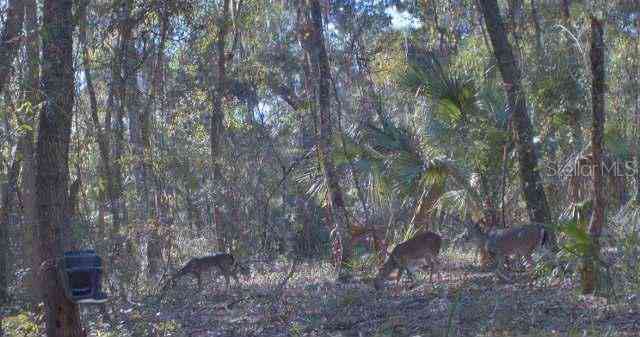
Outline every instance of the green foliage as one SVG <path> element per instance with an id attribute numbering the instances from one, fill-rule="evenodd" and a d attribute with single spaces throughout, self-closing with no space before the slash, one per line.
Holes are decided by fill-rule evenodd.
<path id="1" fill-rule="evenodd" d="M 467 76 L 457 74 L 444 67 L 436 57 L 430 53 L 416 55 L 416 60 L 411 63 L 401 84 L 407 89 L 425 97 L 435 104 L 432 110 L 433 116 L 450 128 L 460 128 L 481 111 L 477 103 L 477 90 L 473 81 Z"/>
<path id="2" fill-rule="evenodd" d="M 563 233 L 566 237 L 562 244 L 562 248 L 574 256 L 581 258 L 592 254 L 593 250 L 593 243 L 589 234 L 586 229 L 587 227 L 574 220 L 570 220 L 559 224 L 556 228 L 557 232 Z"/>
<path id="3" fill-rule="evenodd" d="M 16 313 L 17 314 L 3 318 L 2 323 L 4 332 L 8 333 L 7 337 L 33 337 L 40 336 L 40 327 L 35 317 L 31 313 L 23 312 Z"/>

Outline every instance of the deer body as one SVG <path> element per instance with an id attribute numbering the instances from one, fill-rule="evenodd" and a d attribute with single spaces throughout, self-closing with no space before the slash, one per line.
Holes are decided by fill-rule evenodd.
<path id="1" fill-rule="evenodd" d="M 226 253 L 218 253 L 213 255 L 193 258 L 171 278 L 171 283 L 185 275 L 189 274 L 193 276 L 197 279 L 199 289 L 202 289 L 202 273 L 209 271 L 214 268 L 224 276 L 227 288 L 230 286 L 230 277 L 236 280 L 237 284 L 239 281 L 237 275 L 239 273 L 246 277 L 249 275 L 249 269 L 237 262 L 233 255 Z"/>
<path id="2" fill-rule="evenodd" d="M 483 233 L 481 229 L 476 225 L 472 225 L 468 230 L 470 235 L 476 242 L 478 249 L 482 250 L 495 260 L 496 266 L 496 275 L 504 280 L 509 280 L 503 273 L 504 265 L 508 258 L 512 257 L 518 259 L 525 258 L 529 265 L 533 265 L 532 255 L 535 250 L 546 242 L 548 234 L 544 226 L 536 224 L 531 224 L 523 226 L 512 228 L 496 233 Z"/>
<path id="3" fill-rule="evenodd" d="M 437 257 L 439 253 L 441 245 L 441 238 L 438 234 L 431 232 L 425 232 L 419 234 L 408 240 L 396 246 L 378 272 L 374 280 L 374 285 L 376 289 L 381 289 L 386 279 L 393 273 L 397 272 L 397 279 L 398 281 L 405 270 L 412 280 L 413 278 L 412 272 L 418 265 L 428 265 L 430 268 L 430 282 L 432 279 L 433 270 L 437 262 Z"/>

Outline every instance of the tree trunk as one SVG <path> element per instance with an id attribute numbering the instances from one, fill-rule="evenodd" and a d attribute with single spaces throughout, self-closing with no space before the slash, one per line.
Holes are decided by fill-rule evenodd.
<path id="1" fill-rule="evenodd" d="M 592 78 L 592 107 L 593 119 L 592 130 L 593 186 L 593 213 L 589 229 L 592 242 L 592 251 L 585 256 L 582 268 L 582 290 L 584 294 L 593 293 L 598 286 L 598 264 L 600 252 L 600 245 L 599 241 L 602 230 L 605 224 L 605 213 L 606 201 L 604 187 L 603 164 L 603 139 L 605 119 L 605 61 L 602 23 L 596 17 L 591 17 L 591 49 L 590 54 Z"/>
<path id="2" fill-rule="evenodd" d="M 212 104 L 212 113 L 210 121 L 210 143 L 212 170 L 212 183 L 214 188 L 216 180 L 219 180 L 224 189 L 225 181 L 219 166 L 220 148 L 224 131 L 224 121 L 223 98 L 227 91 L 226 84 L 226 59 L 225 48 L 226 38 L 228 31 L 228 17 L 231 4 L 231 0 L 224 0 L 222 8 L 218 18 L 218 26 L 219 28 L 215 43 L 217 76 L 215 87 L 209 93 Z M 216 225 L 218 240 L 219 250 L 224 252 L 227 248 L 227 237 L 226 228 L 224 220 L 219 217 L 221 213 L 218 206 L 214 204 L 214 221 Z"/>
<path id="3" fill-rule="evenodd" d="M 98 102 L 97 97 L 93 83 L 93 78 L 91 70 L 87 37 L 87 20 L 86 13 L 88 2 L 84 2 L 79 11 L 80 22 L 79 33 L 79 39 L 83 49 L 82 54 L 83 67 L 87 89 L 89 96 L 91 120 L 92 120 L 96 135 L 96 139 L 102 163 L 102 178 L 105 182 L 106 188 L 106 193 L 108 197 L 112 216 L 113 227 L 119 230 L 120 225 L 119 197 L 118 193 L 113 170 L 113 164 L 111 161 L 111 155 L 109 147 L 109 139 L 110 135 L 102 128 L 98 114 Z M 108 130 L 109 126 L 104 128 Z"/>
<path id="4" fill-rule="evenodd" d="M 640 90 L 636 90 L 636 95 L 635 93 L 634 99 L 636 111 L 635 110 L 636 126 L 636 132 L 635 136 L 636 140 L 636 201 L 640 203 L 640 134 L 637 133 L 640 131 Z M 635 72 L 633 75 L 633 80 L 636 86 L 636 88 L 640 87 L 640 37 L 639 37 L 635 44 L 635 54 L 634 61 L 635 67 Z M 640 32 L 640 17 L 636 17 L 636 30 Z"/>
<path id="5" fill-rule="evenodd" d="M 571 136 L 575 151 L 581 151 L 583 144 L 580 122 L 582 116 L 582 112 L 579 106 L 582 98 L 580 95 L 569 95 L 566 105 L 566 114 L 568 118 L 568 123 L 571 129 L 572 134 Z M 578 91 L 580 71 L 580 61 L 581 55 L 577 54 L 575 51 L 574 41 L 568 36 L 565 37 L 566 45 L 566 57 L 568 58 L 569 68 L 569 74 L 572 76 L 574 88 L 570 89 Z M 574 30 L 572 26 L 570 12 L 570 0 L 563 0 L 561 6 L 562 18 L 563 24 L 569 32 L 574 33 Z"/>
<path id="6" fill-rule="evenodd" d="M 9 209 L 11 205 L 12 196 L 15 195 L 21 162 L 21 158 L 15 150 L 14 153 L 12 163 L 7 174 L 7 180 L 2 189 L 2 207 L 0 210 L 0 304 L 9 299 L 7 290 L 9 270 L 8 268 L 9 240 Z"/>
<path id="7" fill-rule="evenodd" d="M 160 39 L 155 60 L 151 69 L 149 90 L 140 121 L 141 125 L 141 139 L 144 153 L 142 167 L 143 175 L 146 179 L 144 188 L 146 193 L 148 193 L 148 180 L 155 182 L 154 204 L 153 225 L 150 227 L 151 231 L 147 248 L 148 272 L 150 278 L 155 279 L 159 275 L 162 263 L 162 252 L 163 240 L 159 233 L 162 226 L 166 226 L 167 222 L 165 217 L 163 195 L 165 185 L 160 183 L 158 176 L 153 170 L 153 151 L 151 139 L 151 123 L 154 104 L 159 91 L 162 62 L 167 33 L 169 22 L 169 14 L 165 11 L 158 10 L 158 15 L 162 18 L 162 22 L 160 30 Z M 143 201 L 147 203 L 145 207 L 150 208 L 148 195 Z"/>
<path id="8" fill-rule="evenodd" d="M 0 36 L 0 94 L 2 93 L 5 85 L 9 80 L 12 69 L 12 64 L 19 48 L 24 16 L 24 4 L 22 0 L 11 0 L 8 4 L 5 25 Z M 10 201 L 10 195 L 15 188 L 17 177 L 17 170 L 19 170 L 20 161 L 17 157 L 13 159 L 13 163 L 9 170 L 7 180 L 3 189 L 2 201 L 2 208 L 0 211 L 0 304 L 3 304 L 8 298 L 7 290 L 8 274 L 8 255 L 9 251 L 8 232 L 8 208 Z"/>
<path id="9" fill-rule="evenodd" d="M 496 0 L 479 0 L 494 51 L 507 93 L 508 102 L 513 115 L 515 136 L 519 161 L 519 173 L 530 220 L 539 223 L 547 223 L 550 219 L 546 198 L 537 166 L 538 160 L 532 139 L 532 126 L 529 118 L 526 101 L 521 82 L 521 73 L 516 63 L 512 48 L 507 38 L 500 14 L 498 5 Z"/>
<path id="10" fill-rule="evenodd" d="M 0 92 L 1 94 L 10 76 L 12 69 L 12 64 L 17 54 L 20 45 L 24 15 L 24 5 L 23 0 L 10 0 L 7 8 L 5 25 L 0 37 Z"/>
<path id="11" fill-rule="evenodd" d="M 339 268 L 339 279 L 347 279 L 351 277 L 350 264 L 352 253 L 349 224 L 345 207 L 339 179 L 332 157 L 332 132 L 330 87 L 331 77 L 328 57 L 326 52 L 323 31 L 322 13 L 320 3 L 316 0 L 307 0 L 303 9 L 297 14 L 303 16 L 301 28 L 310 30 L 299 35 L 303 37 L 302 45 L 308 55 L 308 59 L 311 63 L 310 68 L 318 84 L 315 98 L 318 108 L 318 120 L 319 124 L 318 143 L 319 149 L 318 153 L 327 186 L 327 198 L 330 215 L 329 219 L 334 226 L 333 230 L 341 248 L 341 257 Z"/>
<path id="12" fill-rule="evenodd" d="M 42 272 L 47 336 L 52 337 L 78 337 L 82 335 L 78 306 L 67 298 L 57 272 L 58 259 L 62 257 L 63 250 L 61 233 L 63 226 L 68 226 L 68 214 L 65 214 L 69 197 L 68 192 L 68 183 L 69 177 L 68 160 L 74 97 L 73 40 L 73 17 L 72 12 L 73 0 L 44 0 L 42 46 L 42 78 L 44 102 L 40 115 L 37 149 L 37 166 L 36 183 L 39 225 L 39 236 L 42 254 Z"/>
<path id="13" fill-rule="evenodd" d="M 215 89 L 211 91 L 212 110 L 212 117 L 210 121 L 210 143 L 212 159 L 212 163 L 217 163 L 219 151 L 220 143 L 222 139 L 224 130 L 224 122 L 223 99 L 226 92 L 226 60 L 225 47 L 226 37 L 228 30 L 228 16 L 231 0 L 224 0 L 222 11 L 218 19 L 219 28 L 215 45 L 217 59 L 216 63 L 217 75 L 217 79 Z"/>
<path id="14" fill-rule="evenodd" d="M 561 9 L 563 17 L 567 18 L 570 17 L 570 0 L 562 0 Z"/>
<path id="15" fill-rule="evenodd" d="M 544 35 L 541 24 L 540 20 L 540 16 L 538 12 L 538 5 L 535 0 L 531 0 L 531 18 L 534 26 L 535 44 L 536 61 L 537 61 L 538 73 L 542 73 L 546 67 L 545 51 L 544 46 Z"/>
<path id="16" fill-rule="evenodd" d="M 19 148 L 23 162 L 21 186 L 22 204 L 25 247 L 24 255 L 30 260 L 31 273 L 26 278 L 25 287 L 29 289 L 34 302 L 41 299 L 38 271 L 40 258 L 37 242 L 37 219 L 38 215 L 36 206 L 35 165 L 35 156 L 34 131 L 36 123 L 31 113 L 21 122 L 32 127 L 25 130 L 21 140 L 22 144 Z M 39 75 L 40 71 L 39 38 L 30 38 L 25 46 L 27 67 L 24 73 L 25 78 L 23 90 L 32 110 L 38 105 L 41 99 L 39 95 L 40 88 Z M 38 27 L 37 18 L 37 7 L 36 0 L 25 0 L 25 31 L 29 32 L 36 31 Z"/>

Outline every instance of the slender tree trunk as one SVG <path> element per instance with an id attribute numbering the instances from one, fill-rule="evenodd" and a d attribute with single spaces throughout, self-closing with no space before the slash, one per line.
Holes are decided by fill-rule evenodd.
<path id="1" fill-rule="evenodd" d="M 218 31 L 215 46 L 217 60 L 216 61 L 217 76 L 215 88 L 210 91 L 212 106 L 212 115 L 210 121 L 210 143 L 213 184 L 217 178 L 225 189 L 225 183 L 219 165 L 220 148 L 223 137 L 224 129 L 224 121 L 223 98 L 227 91 L 226 68 L 226 59 L 225 48 L 226 38 L 228 31 L 228 18 L 231 4 L 231 0 L 224 0 L 222 8 L 218 18 Z M 219 206 L 214 205 L 214 221 L 216 225 L 216 230 L 218 238 L 219 251 L 226 251 L 226 239 L 227 235 L 224 220 L 220 218 Z"/>
<path id="2" fill-rule="evenodd" d="M 516 63 L 512 48 L 507 38 L 500 14 L 498 5 L 496 0 L 479 0 L 494 51 L 507 93 L 508 102 L 514 119 L 514 128 L 519 160 L 519 170 L 522 188 L 527 206 L 529 217 L 532 221 L 539 223 L 546 223 L 550 220 L 550 216 L 545 194 L 537 167 L 538 159 L 532 140 L 532 127 L 527 108 L 527 104 L 521 82 L 521 73 Z"/>
<path id="3" fill-rule="evenodd" d="M 572 133 L 571 135 L 573 144 L 576 151 L 582 151 L 583 141 L 580 123 L 582 112 L 579 106 L 579 101 L 583 98 L 576 95 L 571 95 L 566 103 L 566 114 L 568 118 L 568 123 Z M 569 73 L 572 77 L 575 88 L 570 89 L 578 91 L 579 82 L 580 68 L 579 60 L 581 56 L 576 53 L 573 39 L 568 36 L 565 37 L 566 45 L 566 56 L 568 60 L 569 69 Z M 574 30 L 572 26 L 570 12 L 570 0 L 563 0 L 561 6 L 562 20 L 565 27 L 569 32 L 574 33 Z"/>
<path id="4" fill-rule="evenodd" d="M 640 134 L 637 132 L 640 132 L 640 90 L 636 89 L 636 93 L 634 97 L 635 106 L 636 130 L 636 177 L 636 201 L 640 202 Z M 635 44 L 635 54 L 634 61 L 635 67 L 635 72 L 632 76 L 634 77 L 633 80 L 637 88 L 640 88 L 640 35 Z M 640 17 L 636 17 L 636 30 L 640 32 Z"/>
<path id="5" fill-rule="evenodd" d="M 563 16 L 567 18 L 570 17 L 570 0 L 562 0 L 561 9 Z"/>
<path id="6" fill-rule="evenodd" d="M 37 147 L 37 166 L 36 183 L 39 220 L 39 235 L 42 253 L 42 272 L 47 336 L 52 337 L 78 337 L 82 335 L 78 306 L 67 298 L 57 272 L 58 259 L 62 257 L 62 226 L 68 226 L 67 204 L 69 200 L 68 189 L 69 172 L 68 163 L 72 116 L 74 99 L 73 40 L 73 17 L 72 12 L 73 0 L 45 0 L 43 17 L 42 52 L 43 57 L 42 72 L 43 95 L 45 100 L 41 113 Z"/>
<path id="7" fill-rule="evenodd" d="M 531 18 L 534 26 L 535 42 L 536 56 L 536 60 L 538 64 L 538 73 L 542 73 L 546 67 L 545 57 L 544 40 L 544 34 L 542 28 L 540 16 L 538 10 L 538 5 L 536 0 L 531 0 Z"/>
<path id="8" fill-rule="evenodd" d="M 11 201 L 16 191 L 18 176 L 21 163 L 21 159 L 16 150 L 14 151 L 12 163 L 7 174 L 7 179 L 2 189 L 2 207 L 0 210 L 0 304 L 9 299 L 7 290 L 9 270 L 8 260 L 9 252 L 9 212 L 12 203 Z"/>
<path id="9" fill-rule="evenodd" d="M 143 130 L 146 117 L 144 107 L 140 100 L 138 82 L 140 56 L 135 45 L 134 36 L 135 23 L 131 15 L 135 4 L 135 0 L 124 0 L 122 4 L 122 11 L 121 34 L 123 43 L 120 50 L 123 54 L 121 69 L 121 109 L 125 109 L 128 119 L 129 141 L 131 145 L 132 155 L 132 171 L 134 178 L 136 191 L 135 202 L 135 219 L 140 225 L 145 223 L 151 218 L 148 177 L 145 168 L 145 147 L 143 137 Z"/>
<path id="10" fill-rule="evenodd" d="M 80 8 L 80 16 L 79 39 L 82 46 L 82 57 L 83 67 L 87 89 L 89 96 L 91 121 L 92 120 L 96 135 L 96 139 L 102 163 L 102 167 L 101 171 L 106 187 L 106 193 L 108 197 L 112 215 L 113 227 L 119 230 L 120 226 L 119 197 L 118 193 L 113 170 L 113 164 L 111 161 L 111 155 L 109 147 L 109 139 L 110 135 L 102 128 L 98 114 L 98 102 L 97 97 L 93 83 L 93 76 L 91 70 L 91 63 L 87 38 L 87 20 L 86 13 L 88 2 L 85 2 Z"/>
<path id="11" fill-rule="evenodd" d="M 127 76 L 127 55 L 129 48 L 131 36 L 131 24 L 128 22 L 130 10 L 128 6 L 129 2 L 122 2 L 120 17 L 122 17 L 118 23 L 119 27 L 119 40 L 118 51 L 116 57 L 117 61 L 113 64 L 112 73 L 112 78 L 114 89 L 114 93 L 111 97 L 113 103 L 115 95 L 117 98 L 117 106 L 115 122 L 113 153 L 113 162 L 115 165 L 112 170 L 112 178 L 114 181 L 117 197 L 117 204 L 115 209 L 122 213 L 122 217 L 118 223 L 114 222 L 112 229 L 112 236 L 120 234 L 120 224 L 128 224 L 128 214 L 127 207 L 123 198 L 123 169 L 121 163 L 123 155 L 125 135 L 124 134 L 124 118 L 126 114 L 128 95 L 126 76 Z M 110 127 L 110 123 L 105 122 L 105 128 Z M 115 249 L 119 251 L 120 247 L 116 245 Z M 115 104 L 108 104 L 110 108 Z"/>
<path id="12" fill-rule="evenodd" d="M 584 294 L 593 293 L 598 286 L 598 270 L 600 250 L 600 245 L 599 241 L 602 230 L 605 225 L 605 212 L 606 202 L 604 186 L 603 163 L 603 139 L 605 119 L 605 48 L 603 38 L 603 29 L 602 24 L 597 18 L 591 17 L 591 49 L 590 53 L 592 78 L 592 106 L 593 112 L 592 133 L 593 183 L 593 213 L 589 229 L 592 242 L 592 252 L 586 255 L 582 268 L 582 290 Z"/>
<path id="13" fill-rule="evenodd" d="M 143 175 L 145 179 L 153 181 L 155 185 L 154 221 L 154 226 L 152 227 L 147 248 L 148 273 L 151 278 L 156 278 L 160 272 L 162 261 L 162 245 L 163 239 L 159 234 L 161 227 L 167 225 L 164 215 L 164 202 L 162 199 L 164 189 L 157 176 L 152 169 L 154 159 L 151 138 L 151 127 L 153 108 L 155 105 L 156 97 L 160 91 L 160 77 L 165 45 L 169 22 L 169 14 L 165 11 L 158 11 L 158 14 L 161 18 L 162 22 L 160 30 L 160 39 L 155 60 L 151 70 L 151 79 L 147 97 L 140 121 L 141 125 L 141 137 L 143 148 L 144 158 L 142 166 Z M 145 189 L 148 194 L 148 182 L 145 181 Z M 149 201 L 147 196 L 147 209 L 149 206 Z"/>
<path id="14" fill-rule="evenodd" d="M 12 70 L 12 64 L 16 56 L 19 49 L 22 32 L 22 28 L 24 17 L 24 4 L 23 0 L 10 0 L 7 8 L 5 25 L 0 36 L 0 94 L 3 90 L 10 77 L 10 74 Z"/>
<path id="15" fill-rule="evenodd" d="M 319 116 L 318 153 L 328 190 L 329 219 L 334 227 L 335 239 L 340 240 L 341 250 L 341 257 L 339 269 L 340 279 L 350 278 L 350 262 L 352 255 L 350 229 L 337 171 L 333 162 L 332 153 L 332 137 L 331 104 L 330 90 L 331 86 L 331 77 L 328 57 L 326 52 L 323 31 L 322 13 L 320 3 L 316 0 L 307 0 L 303 9 L 304 13 L 297 13 L 304 16 L 302 27 L 308 27 L 309 31 L 299 34 L 304 37 L 308 35 L 308 41 L 301 41 L 311 63 L 310 67 L 318 84 L 316 98 Z"/>

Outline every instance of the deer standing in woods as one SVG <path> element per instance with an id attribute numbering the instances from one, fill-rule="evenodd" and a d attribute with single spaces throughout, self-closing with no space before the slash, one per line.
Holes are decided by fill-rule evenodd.
<path id="1" fill-rule="evenodd" d="M 478 250 L 483 252 L 488 255 L 495 264 L 495 272 L 498 277 L 505 281 L 511 281 L 503 272 L 504 265 L 508 258 L 512 257 L 519 260 L 524 257 L 530 267 L 533 266 L 532 253 L 539 247 L 545 244 L 548 238 L 548 233 L 543 225 L 533 224 L 507 229 L 503 231 L 494 233 L 484 233 L 477 224 L 472 224 L 468 226 L 466 235 L 473 240 L 476 245 Z"/>
<path id="2" fill-rule="evenodd" d="M 201 257 L 196 257 L 189 260 L 185 266 L 179 270 L 177 272 L 170 280 L 168 284 L 174 284 L 177 279 L 185 275 L 189 274 L 195 277 L 198 283 L 198 289 L 202 289 L 202 273 L 207 272 L 214 268 L 224 276 L 227 289 L 230 285 L 230 277 L 235 279 L 236 283 L 239 283 L 238 274 L 239 273 L 246 278 L 250 276 L 250 272 L 249 268 L 241 264 L 235 259 L 233 255 L 226 253 L 218 253 L 213 255 Z"/>
<path id="3" fill-rule="evenodd" d="M 397 245 L 393 250 L 379 270 L 374 280 L 374 287 L 378 290 L 382 288 L 385 280 L 394 274 L 397 281 L 399 281 L 403 271 L 406 271 L 410 278 L 414 280 L 412 272 L 420 265 L 425 266 L 429 265 L 430 273 L 430 282 L 431 282 L 434 269 L 438 263 L 437 259 L 441 246 L 441 238 L 438 234 L 431 232 L 425 232 L 416 235 L 410 239 Z"/>

